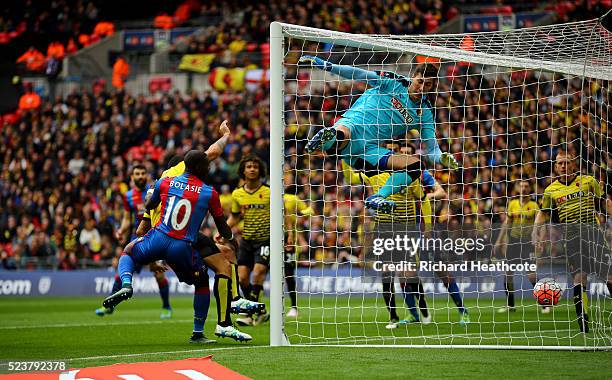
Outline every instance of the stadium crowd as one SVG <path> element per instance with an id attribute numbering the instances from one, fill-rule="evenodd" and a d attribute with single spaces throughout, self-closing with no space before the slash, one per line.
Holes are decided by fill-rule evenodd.
<path id="1" fill-rule="evenodd" d="M 269 98 L 264 85 L 255 91 L 183 94 L 175 92 L 154 98 L 117 91 L 82 90 L 61 98 L 42 100 L 40 107 L 24 112 L 20 119 L 0 126 L 0 269 L 48 267 L 66 269 L 107 265 L 121 248 L 113 236 L 122 219 L 123 195 L 130 186 L 130 167 L 137 162 L 144 162 L 153 180 L 161 173 L 170 157 L 192 148 L 205 148 L 218 137 L 217 128 L 223 118 L 230 121 L 233 136 L 222 158 L 212 164 L 210 182 L 220 191 L 222 203 L 228 209 L 231 190 L 239 184 L 238 165 L 241 157 L 252 152 L 267 162 L 269 142 Z M 583 169 L 606 177 L 600 154 L 604 144 L 598 134 L 606 132 L 604 123 L 580 110 L 597 110 L 608 104 L 607 83 L 591 82 L 582 91 L 582 82 L 531 72 L 514 72 L 510 76 L 481 76 L 477 69 L 465 76 L 468 67 L 444 66 L 435 102 L 441 148 L 456 153 L 462 169 L 454 173 L 436 169 L 435 176 L 448 192 L 450 201 L 436 202 L 436 223 L 483 225 L 500 222 L 509 196 L 514 196 L 511 182 L 519 178 L 531 178 L 535 195 L 540 195 L 551 175 L 551 159 L 559 145 L 567 142 L 569 149 L 582 155 Z M 307 262 L 332 262 L 356 260 L 359 255 L 359 232 L 363 225 L 363 187 L 348 187 L 339 161 L 302 156 L 305 140 L 314 133 L 313 125 L 330 125 L 364 89 L 363 85 L 331 82 L 305 96 L 289 96 L 286 137 L 286 190 L 310 201 L 316 216 L 300 221 L 309 234 L 300 234 L 301 259 Z M 243 18 L 256 21 L 240 27 L 228 20 L 196 44 L 210 48 L 212 40 L 219 42 L 222 51 L 238 39 L 259 43 L 266 41 L 271 14 L 285 12 L 287 22 L 333 29 L 382 33 L 420 33 L 426 26 L 409 21 L 422 19 L 424 8 L 443 21 L 448 13 L 440 1 L 421 1 L 372 7 L 366 1 L 357 2 L 344 14 L 337 10 L 339 1 L 328 1 L 314 12 L 310 2 L 297 2 L 293 8 L 281 0 L 267 8 L 254 5 L 245 8 Z M 593 127 L 580 137 L 580 121 Z M 223 12 L 211 5 L 203 12 Z"/>
<path id="2" fill-rule="evenodd" d="M 158 177 L 170 157 L 195 147 L 206 147 L 218 137 L 217 129 L 222 119 L 229 119 L 234 134 L 223 158 L 213 164 L 210 182 L 220 189 L 223 184 L 234 186 L 238 183 L 237 165 L 242 154 L 255 153 L 267 160 L 269 113 L 264 88 L 257 92 L 216 97 L 209 94 L 169 94 L 157 100 L 117 92 L 97 94 L 76 92 L 66 97 L 43 102 L 39 109 L 25 112 L 19 122 L 4 125 L 0 131 L 2 142 L 0 153 L 2 157 L 0 187 L 0 222 L 1 228 L 0 253 L 4 267 L 36 265 L 41 262 L 64 269 L 72 269 L 101 262 L 114 257 L 118 246 L 112 235 L 121 220 L 122 196 L 130 185 L 130 167 L 136 160 L 145 162 L 153 180 Z M 164 154 L 155 149 L 142 149 L 153 146 L 164 148 Z"/>
<path id="3" fill-rule="evenodd" d="M 296 25 L 308 25 L 312 27 L 358 33 L 385 34 L 418 34 L 432 32 L 436 27 L 457 15 L 457 9 L 446 5 L 438 0 L 372 2 L 361 0 L 348 5 L 340 0 L 334 0 L 317 3 L 301 0 L 295 1 L 275 0 L 268 3 L 252 3 L 230 2 L 221 8 L 215 5 L 204 6 L 201 14 L 209 16 L 233 15 L 224 18 L 221 24 L 208 27 L 173 46 L 172 51 L 180 53 L 217 53 L 226 51 L 238 53 L 244 50 L 253 51 L 269 40 L 269 25 L 272 20 L 279 20 Z"/>

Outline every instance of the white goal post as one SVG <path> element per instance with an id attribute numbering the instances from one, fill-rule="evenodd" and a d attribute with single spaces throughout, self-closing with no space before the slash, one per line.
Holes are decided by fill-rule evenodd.
<path id="1" fill-rule="evenodd" d="M 378 285 L 354 287 L 357 282 L 349 279 L 354 268 L 363 264 L 363 252 L 357 254 L 340 241 L 342 232 L 355 245 L 347 228 L 371 217 L 356 198 L 366 192 L 350 182 L 338 159 L 321 158 L 325 168 L 309 164 L 299 173 L 292 163 L 306 161 L 303 143 L 322 127 L 330 127 L 364 89 L 331 73 L 297 64 L 298 55 L 308 55 L 373 71 L 389 71 L 409 77 L 417 62 L 434 60 L 447 79 L 433 91 L 446 91 L 446 96 L 435 96 L 436 128 L 442 147 L 457 155 L 463 177 L 451 181 L 452 173 L 436 177 L 448 195 L 432 205 L 450 226 L 453 216 L 459 225 L 475 224 L 481 230 L 493 227 L 515 194 L 515 182 L 529 181 L 534 199 L 541 205 L 542 194 L 553 175 L 554 153 L 575 146 L 576 170 L 601 182 L 604 194 L 608 191 L 607 170 L 612 172 L 612 159 L 609 155 L 608 105 L 612 96 L 612 34 L 602 26 L 602 19 L 497 32 L 439 35 L 359 35 L 275 22 L 270 25 L 270 301 L 270 345 L 332 345 L 378 347 L 442 347 L 507 349 L 612 350 L 612 303 L 603 283 L 588 286 L 591 335 L 578 332 L 570 282 L 564 282 L 563 306 L 553 310 L 553 316 L 541 315 L 527 283 L 516 286 L 517 312 L 510 314 L 497 313 L 509 292 L 499 287 L 503 271 L 493 275 L 473 274 L 471 284 L 456 280 L 468 299 L 471 319 L 469 329 L 456 321 L 448 283 L 433 275 L 431 282 L 425 281 L 425 294 L 434 317 L 431 325 L 410 324 L 395 330 L 385 330 L 388 316 Z M 308 217 L 322 232 L 318 235 L 305 230 L 307 248 L 301 252 L 312 265 L 297 271 L 299 318 L 287 318 L 284 271 L 285 221 L 284 199 L 287 166 L 293 179 L 321 171 L 321 183 L 305 186 L 304 195 L 318 188 L 322 210 L 333 200 L 332 214 L 319 213 Z M 342 276 L 343 283 L 334 282 L 332 292 L 318 279 Z M 334 250 L 335 256 L 327 252 L 327 232 L 334 232 Z M 340 194 L 347 205 L 346 216 L 334 208 Z M 398 306 L 403 304 L 399 286 L 393 279 Z M 287 147 L 286 131 L 289 126 L 295 135 Z M 458 138 L 456 128 L 472 131 Z M 555 249 L 554 235 L 550 235 L 549 249 Z M 514 171 L 517 162 L 522 166 L 519 178 Z M 329 190 L 328 181 L 334 181 L 338 190 Z M 504 180 L 496 191 L 495 176 Z M 502 192 L 505 206 L 499 206 Z M 518 281 L 528 281 L 525 274 Z"/>

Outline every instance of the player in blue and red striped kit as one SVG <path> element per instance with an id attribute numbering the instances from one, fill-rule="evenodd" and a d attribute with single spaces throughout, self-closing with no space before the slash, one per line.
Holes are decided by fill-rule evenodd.
<path id="1" fill-rule="evenodd" d="M 161 217 L 157 225 L 144 236 L 128 244 L 119 261 L 119 272 L 123 287 L 103 301 L 103 307 L 114 307 L 121 302 L 132 297 L 132 275 L 137 264 L 143 265 L 163 259 L 175 273 L 181 282 L 195 285 L 194 304 L 194 329 L 190 342 L 203 343 L 210 342 L 203 335 L 203 327 L 207 316 L 210 299 L 208 280 L 201 255 L 193 247 L 203 220 L 210 211 L 220 235 L 226 241 L 233 240 L 232 232 L 225 219 L 217 192 L 210 186 L 203 183 L 208 170 L 208 160 L 206 154 L 193 149 L 184 158 L 186 171 L 179 176 L 162 178 L 156 182 L 152 196 L 146 203 L 146 209 L 151 210 L 161 204 Z M 241 333 L 232 335 L 235 340 L 248 340 L 253 339 L 247 334 Z M 234 329 L 234 327 L 217 325 L 216 334 L 223 329 Z"/>
<path id="2" fill-rule="evenodd" d="M 116 237 L 119 242 L 124 244 L 137 238 L 136 232 L 145 212 L 145 196 L 150 187 L 148 184 L 148 174 L 145 166 L 139 164 L 134 166 L 133 165 L 131 177 L 134 183 L 134 187 L 127 191 L 124 197 L 124 212 L 120 228 L 116 231 Z M 156 264 L 151 264 L 149 269 L 153 272 L 159 288 L 160 295 L 162 299 L 162 312 L 160 316 L 163 320 L 172 317 L 172 311 L 169 300 L 169 284 L 164 272 L 158 269 Z M 114 310 L 113 308 L 98 308 L 95 313 L 99 316 L 103 316 L 107 314 L 111 314 Z M 121 281 L 118 274 L 116 275 L 111 294 L 117 292 L 121 287 Z M 142 265 L 137 265 L 133 273 L 140 273 L 142 269 Z M 130 239 L 126 242 L 126 236 Z"/>

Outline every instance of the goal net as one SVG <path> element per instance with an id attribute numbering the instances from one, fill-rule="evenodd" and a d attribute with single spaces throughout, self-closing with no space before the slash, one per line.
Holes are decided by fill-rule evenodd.
<path id="1" fill-rule="evenodd" d="M 271 24 L 271 204 L 272 210 L 271 275 L 271 344 L 384 345 L 574 349 L 610 349 L 612 345 L 612 300 L 609 293 L 612 223 L 608 223 L 609 195 L 612 191 L 612 157 L 608 153 L 608 109 L 612 94 L 612 34 L 597 20 L 497 32 L 425 36 L 358 35 L 278 23 Z M 430 152 L 424 126 L 427 112 L 432 112 L 439 149 L 452 154 L 460 167 L 453 171 L 429 160 Z M 337 141 L 324 152 L 307 152 L 306 146 L 320 130 L 341 125 L 349 128 L 350 136 L 335 134 Z M 421 156 L 405 182 L 392 182 L 389 178 L 410 169 L 389 170 L 389 156 Z M 557 305 L 546 307 L 536 301 L 533 284 L 544 279 L 546 288 L 560 286 L 561 292 Z M 365 200 L 391 183 L 392 211 L 365 207 Z M 362 79 L 363 71 L 339 71 L 337 64 L 376 73 L 380 79 Z M 539 295 L 543 302 L 556 297 L 544 291 Z M 297 285 L 294 295 L 286 290 L 293 281 Z M 348 111 L 361 106 L 361 113 Z"/>

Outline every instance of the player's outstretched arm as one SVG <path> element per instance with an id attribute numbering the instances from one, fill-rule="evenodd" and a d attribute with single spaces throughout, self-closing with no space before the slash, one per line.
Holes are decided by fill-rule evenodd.
<path id="1" fill-rule="evenodd" d="M 227 144 L 231 133 L 228 124 L 230 123 L 226 120 L 224 120 L 219 127 L 219 131 L 222 133 L 222 137 L 221 137 L 210 146 L 205 152 L 209 161 L 213 161 L 217 158 L 222 155 Z"/>
<path id="2" fill-rule="evenodd" d="M 317 57 L 305 55 L 299 58 L 299 63 L 305 64 L 309 64 L 313 67 L 323 70 L 331 72 L 344 78 L 359 81 L 366 82 L 372 86 L 376 86 L 381 78 L 379 74 L 373 71 L 366 70 L 351 66 L 334 64 Z"/>

